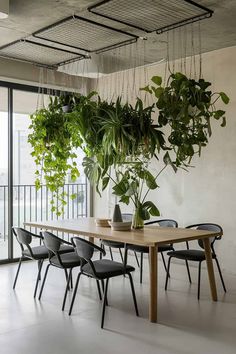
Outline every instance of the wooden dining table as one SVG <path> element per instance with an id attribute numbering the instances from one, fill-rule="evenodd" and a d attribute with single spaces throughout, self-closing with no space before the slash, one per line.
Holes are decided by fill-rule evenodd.
<path id="1" fill-rule="evenodd" d="M 133 229 L 129 231 L 114 231 L 109 227 L 98 227 L 95 222 L 95 218 L 91 217 L 86 218 L 69 219 L 35 222 L 24 222 L 25 227 L 34 227 L 43 230 L 59 231 L 73 235 L 79 235 L 88 237 L 90 241 L 94 242 L 94 238 L 122 242 L 126 244 L 134 244 L 149 247 L 149 272 L 150 276 L 149 305 L 149 320 L 152 322 L 157 322 L 158 288 L 158 261 L 157 263 L 158 246 L 169 243 L 176 243 L 202 239 L 204 244 L 205 253 L 208 273 L 211 295 L 213 301 L 217 301 L 217 295 L 210 243 L 210 238 L 221 235 L 221 233 L 204 230 L 200 230 L 181 228 L 174 228 L 151 226 L 146 226 L 142 229 Z"/>

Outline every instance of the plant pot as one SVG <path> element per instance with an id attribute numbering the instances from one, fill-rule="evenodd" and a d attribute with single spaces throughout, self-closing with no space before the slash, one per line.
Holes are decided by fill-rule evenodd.
<path id="1" fill-rule="evenodd" d="M 71 104 L 70 106 L 69 104 L 67 105 L 62 106 L 62 109 L 64 113 L 67 113 L 72 112 Z"/>
<path id="2" fill-rule="evenodd" d="M 144 226 L 144 220 L 140 217 L 139 210 L 140 209 L 136 208 L 133 215 L 132 226 L 133 229 L 142 229 Z"/>

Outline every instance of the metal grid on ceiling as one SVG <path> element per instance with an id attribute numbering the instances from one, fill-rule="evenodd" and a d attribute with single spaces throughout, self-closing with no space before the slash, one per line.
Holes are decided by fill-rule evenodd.
<path id="1" fill-rule="evenodd" d="M 78 60 L 84 58 L 84 56 L 80 54 L 68 51 L 63 50 L 27 40 L 21 40 L 9 44 L 0 48 L 0 56 L 9 58 L 16 59 L 32 63 L 39 65 L 51 67 L 56 67 L 58 66 L 74 60 Z"/>
<path id="2" fill-rule="evenodd" d="M 59 44 L 65 45 L 69 47 L 74 48 L 88 52 L 97 52 L 117 46 L 128 44 L 128 43 L 137 39 L 138 37 L 120 30 L 98 23 L 88 19 L 77 16 L 72 16 L 55 23 L 38 31 L 33 34 L 35 37 Z"/>
<path id="3" fill-rule="evenodd" d="M 95 14 L 130 26 L 149 33 L 150 32 L 156 31 L 160 33 L 173 28 L 178 27 L 184 24 L 200 20 L 206 17 L 210 17 L 212 15 L 213 11 L 190 0 L 111 0 L 104 0 L 88 8 L 89 11 Z"/>

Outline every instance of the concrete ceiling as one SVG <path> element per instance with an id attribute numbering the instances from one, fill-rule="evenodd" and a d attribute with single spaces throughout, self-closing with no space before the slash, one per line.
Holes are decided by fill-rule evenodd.
<path id="1" fill-rule="evenodd" d="M 191 26 L 186 30 L 182 29 L 159 35 L 153 33 L 148 35 L 145 43 L 141 40 L 138 44 L 107 52 L 101 55 L 93 55 L 91 61 L 86 62 L 87 72 L 95 73 L 97 71 L 104 73 L 126 69 L 135 66 L 157 62 L 167 57 L 167 43 L 169 40 L 169 52 L 171 59 L 191 54 L 191 35 L 195 40 L 195 52 L 199 52 L 199 28 L 197 23 L 192 31 Z M 16 40 L 29 36 L 34 32 L 44 27 L 73 14 L 81 14 L 97 21 L 98 17 L 87 13 L 86 8 L 97 1 L 89 0 L 10 0 L 10 15 L 8 19 L 0 20 L 0 46 L 4 45 Z M 236 0 L 196 0 L 194 1 L 215 11 L 212 18 L 201 21 L 201 48 L 202 52 L 206 52 L 222 48 L 236 45 Z M 132 32 L 132 28 L 106 20 L 102 22 L 114 27 Z M 186 32 L 189 37 L 186 44 L 182 46 L 180 51 L 180 42 L 185 38 Z M 76 69 L 78 74 L 84 70 L 84 64 L 80 64 Z M 67 68 L 67 72 L 71 72 L 75 71 L 75 64 Z M 143 37 L 144 33 L 135 33 Z"/>

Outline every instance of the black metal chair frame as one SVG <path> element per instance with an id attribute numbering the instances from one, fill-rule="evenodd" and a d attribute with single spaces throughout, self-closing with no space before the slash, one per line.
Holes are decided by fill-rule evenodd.
<path id="1" fill-rule="evenodd" d="M 43 292 L 44 287 L 50 266 L 53 266 L 57 268 L 62 269 L 65 271 L 66 280 L 67 280 L 62 306 L 62 311 L 64 310 L 66 302 L 68 292 L 70 289 L 70 282 L 71 284 L 71 288 L 73 288 L 72 279 L 72 269 L 81 265 L 80 261 L 78 256 L 78 262 L 75 262 L 73 266 L 69 267 L 66 267 L 63 263 L 61 256 L 60 248 L 62 244 L 73 246 L 71 245 L 73 244 L 69 242 L 64 240 L 53 234 L 47 231 L 46 232 L 42 232 L 44 245 L 48 250 L 49 259 L 49 263 L 46 268 L 43 280 L 38 299 L 40 300 Z M 52 240 L 53 241 L 54 239 L 54 245 L 50 245 L 47 241 L 47 236 L 49 236 Z M 59 264 L 57 265 L 51 262 L 53 257 L 57 258 Z M 67 269 L 69 269 L 69 274 L 68 276 Z M 72 252 L 67 252 L 68 254 L 72 254 Z"/>
<path id="2" fill-rule="evenodd" d="M 97 245 L 79 237 L 73 237 L 71 240 L 77 252 L 79 257 L 83 260 L 83 265 L 82 263 L 81 269 L 77 277 L 75 285 L 71 303 L 69 311 L 69 315 L 71 315 L 80 279 L 81 275 L 84 275 L 95 279 L 97 282 L 102 281 L 103 293 L 102 317 L 101 320 L 101 328 L 104 328 L 105 309 L 107 305 L 107 295 L 109 279 L 113 277 L 121 275 L 121 274 L 117 275 L 113 275 L 106 277 L 101 278 L 96 271 L 95 267 L 91 259 L 95 250 L 101 252 L 104 257 L 106 253 L 104 249 L 98 246 Z M 121 267 L 124 267 L 122 274 L 127 274 L 129 277 L 132 294 L 136 313 L 137 316 L 139 316 L 138 308 L 136 298 L 134 286 L 132 276 L 129 271 L 125 268 L 123 262 Z M 91 266 L 92 274 L 88 274 L 82 269 L 87 263 Z M 78 244 L 79 242 L 83 249 L 79 248 Z M 105 286 L 104 283 L 104 279 L 106 279 Z M 102 262 L 102 260 L 96 262 Z M 112 260 L 108 262 L 112 262 Z"/>
<path id="3" fill-rule="evenodd" d="M 173 244 L 167 244 L 158 247 L 158 253 L 160 253 L 162 258 L 164 268 L 167 274 L 167 267 L 163 253 L 172 250 L 174 250 Z M 140 250 L 142 248 L 142 251 L 137 251 L 136 249 L 135 254 L 138 252 L 140 253 L 140 283 L 142 283 L 143 275 L 143 254 L 146 253 L 148 254 L 149 252 L 149 248 L 145 246 L 141 247 L 140 246 Z M 172 219 L 162 219 L 160 220 L 156 220 L 144 223 L 146 224 L 144 225 L 159 224 L 161 228 L 161 224 L 168 223 L 168 222 L 174 225 L 168 227 L 178 227 L 178 222 Z M 125 250 L 125 259 L 124 263 L 128 262 L 127 261 L 128 254 L 128 250 L 134 250 L 131 248 L 135 248 L 135 246 L 130 244 L 127 244 Z M 167 246 L 169 246 L 169 248 L 167 249 L 163 249 Z M 168 277 L 170 276 L 168 272 Z"/>
<path id="4" fill-rule="evenodd" d="M 192 283 L 188 261 L 191 260 L 189 261 L 199 262 L 198 271 L 198 291 L 197 295 L 198 301 L 200 298 L 200 292 L 201 270 L 201 265 L 204 260 L 205 262 L 205 259 L 201 260 L 195 260 L 188 258 L 188 251 L 192 251 L 189 247 L 189 243 L 190 242 L 186 241 L 186 259 L 184 259 L 186 264 L 189 281 L 191 283 Z M 215 240 L 219 240 L 223 237 L 221 236 L 222 235 L 210 238 L 210 244 L 212 252 L 212 259 L 214 259 L 216 263 L 217 267 L 220 277 L 224 292 L 226 292 L 226 289 L 221 270 L 218 259 L 217 258 L 214 247 Z M 196 224 L 190 225 L 186 227 L 187 229 L 192 228 L 199 229 L 212 230 L 212 228 L 210 227 L 218 228 L 221 233 L 223 234 L 223 230 L 221 226 L 217 224 L 211 223 L 199 223 L 201 224 Z M 170 269 L 170 265 L 172 257 L 173 258 L 175 258 L 175 254 L 171 255 L 171 252 L 169 252 L 168 255 L 169 256 L 167 270 L 165 286 L 165 290 L 167 290 L 168 282 L 168 276 Z M 202 240 L 201 239 L 197 241 L 199 245 L 202 249 L 204 249 L 204 245 Z M 174 251 L 177 252 L 179 251 Z"/>
<path id="5" fill-rule="evenodd" d="M 44 260 L 48 258 L 48 254 L 46 253 L 45 252 L 45 257 L 42 256 L 42 258 L 37 257 L 34 253 L 34 247 L 31 247 L 30 245 L 32 241 L 32 238 L 37 238 L 40 242 L 40 246 L 45 250 L 45 246 L 41 245 L 43 238 L 41 235 L 37 235 L 22 228 L 14 227 L 13 226 L 12 230 L 20 246 L 22 252 L 22 256 L 20 257 L 18 266 L 13 285 L 13 289 L 15 289 L 18 278 L 19 273 L 21 266 L 23 260 L 26 259 L 36 260 L 38 263 L 38 270 L 36 282 L 34 290 L 34 297 L 36 297 L 38 286 L 39 281 L 41 278 L 41 273 L 42 267 Z M 25 250 L 24 246 L 26 247 L 29 253 L 29 255 L 24 255 L 23 253 Z M 17 230 L 19 230 L 24 234 L 17 234 Z"/>

